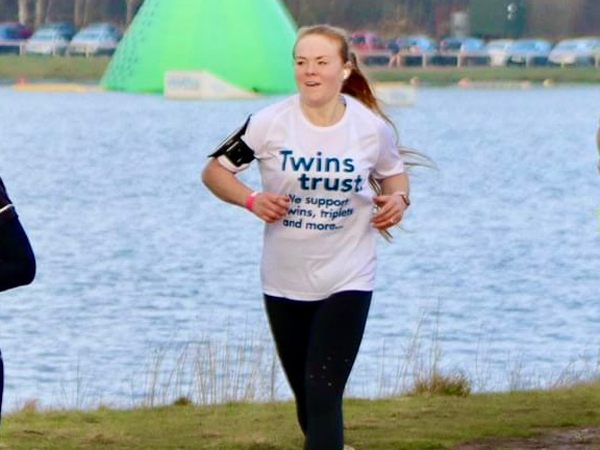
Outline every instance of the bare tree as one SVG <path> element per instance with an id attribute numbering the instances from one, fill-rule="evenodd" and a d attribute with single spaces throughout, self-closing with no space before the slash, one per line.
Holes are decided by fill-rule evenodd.
<path id="1" fill-rule="evenodd" d="M 74 17 L 73 19 L 74 23 L 77 28 L 81 28 L 84 22 L 85 5 L 87 1 L 85 0 L 74 0 Z"/>
<path id="2" fill-rule="evenodd" d="M 126 24 L 129 25 L 133 19 L 134 16 L 136 12 L 141 4 L 143 0 L 125 0 L 126 4 Z"/>
<path id="3" fill-rule="evenodd" d="M 45 22 L 46 12 L 47 1 L 45 0 L 36 0 L 35 9 L 35 18 L 34 25 L 37 29 L 41 24 Z"/>
<path id="4" fill-rule="evenodd" d="M 18 0 L 18 21 L 23 24 L 29 24 L 30 20 L 29 1 L 27 0 Z"/>

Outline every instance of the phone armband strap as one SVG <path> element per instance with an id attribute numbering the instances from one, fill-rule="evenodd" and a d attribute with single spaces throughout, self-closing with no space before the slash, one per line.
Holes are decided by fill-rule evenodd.
<path id="1" fill-rule="evenodd" d="M 247 167 L 251 161 L 255 159 L 254 151 L 242 140 L 242 137 L 245 133 L 249 123 L 251 115 L 249 116 L 243 125 L 224 140 L 209 157 L 218 158 L 221 163 L 228 169 L 236 172 Z M 226 161 L 223 160 L 224 157 Z"/>

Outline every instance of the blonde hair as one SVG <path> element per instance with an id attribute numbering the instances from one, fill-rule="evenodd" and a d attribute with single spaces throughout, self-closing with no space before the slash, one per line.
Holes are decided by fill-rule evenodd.
<path id="1" fill-rule="evenodd" d="M 297 43 L 303 38 L 310 35 L 318 35 L 326 37 L 339 44 L 340 54 L 343 63 L 351 62 L 351 71 L 349 77 L 343 82 L 341 92 L 355 98 L 361 102 L 374 113 L 378 115 L 392 127 L 396 135 L 396 139 L 398 142 L 398 131 L 392 120 L 385 114 L 373 92 L 370 82 L 360 69 L 356 55 L 351 51 L 348 34 L 344 29 L 326 24 L 318 24 L 313 26 L 301 27 L 298 31 L 294 47 L 294 56 Z M 424 166 L 432 168 L 436 167 L 435 163 L 425 155 L 397 144 L 399 152 L 403 157 L 406 166 Z M 370 184 L 377 195 L 382 194 L 382 188 L 378 180 L 370 177 Z M 391 239 L 391 234 L 386 230 L 379 231 L 387 241 Z"/>

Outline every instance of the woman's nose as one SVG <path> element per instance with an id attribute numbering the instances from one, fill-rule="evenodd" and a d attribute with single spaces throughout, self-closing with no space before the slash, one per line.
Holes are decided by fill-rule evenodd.
<path id="1" fill-rule="evenodd" d="M 309 74 L 314 74 L 316 69 L 316 64 L 310 62 L 306 64 L 306 73 Z"/>

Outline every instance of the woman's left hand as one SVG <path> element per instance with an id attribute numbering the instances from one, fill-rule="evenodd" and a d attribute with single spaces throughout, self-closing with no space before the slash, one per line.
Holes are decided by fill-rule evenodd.
<path id="1" fill-rule="evenodd" d="M 379 230 L 385 230 L 399 223 L 407 206 L 402 197 L 396 194 L 389 195 L 381 195 L 373 197 L 373 201 L 378 208 L 372 217 L 371 222 L 374 227 Z"/>

